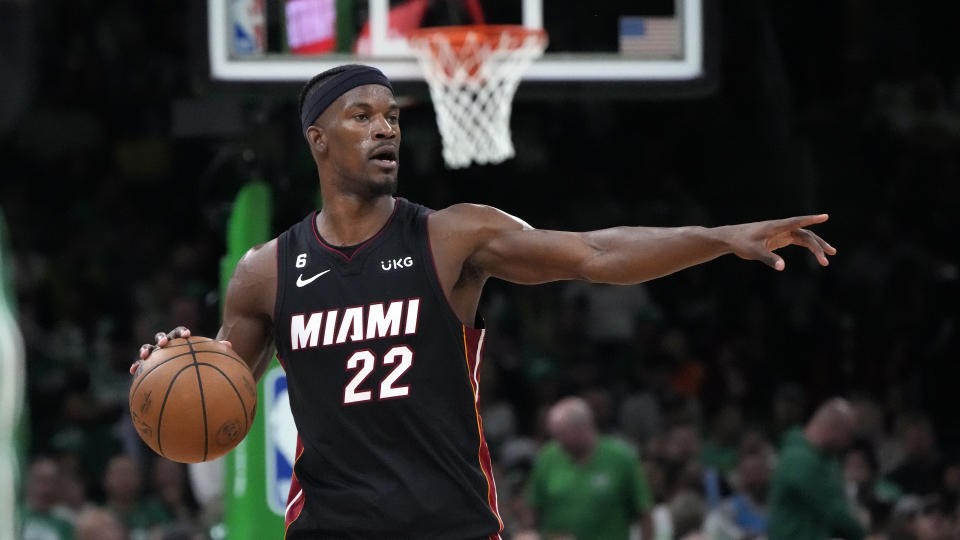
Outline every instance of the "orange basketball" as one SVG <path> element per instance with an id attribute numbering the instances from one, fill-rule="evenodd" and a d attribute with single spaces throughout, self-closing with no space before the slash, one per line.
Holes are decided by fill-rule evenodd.
<path id="1" fill-rule="evenodd" d="M 194 463 L 212 460 L 230 451 L 244 438 L 253 423 L 257 400 L 255 381 L 247 365 L 232 349 L 210 338 L 193 337 L 170 340 L 168 345 L 154 351 L 136 372 L 129 394 L 130 415 L 139 435 L 155 452 L 171 460 L 184 463 Z"/>

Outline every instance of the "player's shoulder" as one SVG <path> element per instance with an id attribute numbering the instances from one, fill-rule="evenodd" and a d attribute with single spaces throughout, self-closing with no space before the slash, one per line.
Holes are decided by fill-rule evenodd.
<path id="1" fill-rule="evenodd" d="M 273 269 L 275 274 L 278 243 L 278 238 L 274 238 L 267 242 L 253 246 L 243 255 L 237 265 L 238 269 L 242 268 L 246 270 L 257 270 L 260 274 L 264 270 Z"/>
<path id="2" fill-rule="evenodd" d="M 269 285 L 277 280 L 277 239 L 275 238 L 267 242 L 253 246 L 242 256 L 235 266 L 231 279 L 231 285 L 237 285 L 237 290 L 251 286 Z"/>
<path id="3" fill-rule="evenodd" d="M 458 203 L 436 211 L 430 217 L 431 227 L 464 233 L 478 233 L 528 229 L 532 227 L 521 219 L 495 207 L 481 204 L 465 203 Z"/>
<path id="4" fill-rule="evenodd" d="M 272 314 L 277 280 L 277 238 L 250 248 L 237 263 L 231 276 L 227 292 L 227 309 L 234 312 L 250 314 Z"/>

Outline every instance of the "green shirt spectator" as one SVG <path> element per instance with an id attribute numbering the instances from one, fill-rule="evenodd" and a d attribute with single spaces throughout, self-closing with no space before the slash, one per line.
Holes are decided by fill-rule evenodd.
<path id="1" fill-rule="evenodd" d="M 153 528 L 157 526 L 172 522 L 172 518 L 162 505 L 156 499 L 148 498 L 139 501 L 133 506 L 122 511 L 116 508 L 110 508 L 130 533 L 131 540 L 136 540 L 140 539 L 147 540 Z"/>
<path id="2" fill-rule="evenodd" d="M 64 520 L 47 513 L 40 513 L 27 509 L 24 514 L 23 533 L 23 540 L 73 540 L 72 526 Z"/>
<path id="3" fill-rule="evenodd" d="M 23 520 L 22 540 L 73 540 L 72 526 L 67 522 L 53 515 L 51 510 L 59 501 L 59 486 L 60 470 L 58 464 L 51 458 L 42 456 L 34 459 L 31 465 L 25 482 L 26 504 Z"/>
<path id="4" fill-rule="evenodd" d="M 861 540 L 865 535 L 865 530 L 854 514 L 845 494 L 839 461 L 830 453 L 849 445 L 853 424 L 852 410 L 844 400 L 834 399 L 822 406 L 804 430 L 794 429 L 785 435 L 779 462 L 772 481 L 768 534 L 769 540 L 824 540 L 837 537 L 847 540 Z"/>
<path id="5" fill-rule="evenodd" d="M 172 518 L 159 502 L 154 499 L 141 498 L 140 494 L 142 477 L 140 470 L 130 457 L 118 454 L 110 459 L 104 477 L 104 485 L 107 497 L 107 507 L 121 522 L 129 532 L 130 540 L 147 540 L 153 527 L 171 522 Z"/>
<path id="6" fill-rule="evenodd" d="M 548 443 L 539 454 L 532 473 L 528 494 L 528 503 L 539 514 L 540 529 L 547 534 L 570 534 L 579 540 L 594 539 L 628 539 L 630 523 L 652 507 L 653 502 L 642 466 L 633 451 L 620 442 L 607 438 L 600 438 L 592 456 L 585 463 L 577 463 L 555 442 Z"/>
<path id="7" fill-rule="evenodd" d="M 537 516 L 539 529 L 546 535 L 569 535 L 579 540 L 628 540 L 631 525 L 649 511 L 653 504 L 651 493 L 641 464 L 633 451 L 623 443 L 606 437 L 598 437 L 594 434 L 591 418 L 587 435 L 578 451 L 575 443 L 571 454 L 568 438 L 558 435 L 555 427 L 550 428 L 557 440 L 546 444 L 537 456 L 528 486 L 527 501 Z M 579 404 L 580 410 L 590 412 L 586 404 Z"/>
<path id="8" fill-rule="evenodd" d="M 723 475 L 727 474 L 737 467 L 739 456 L 739 442 L 741 438 L 742 424 L 742 415 L 738 406 L 734 405 L 726 405 L 718 410 L 713 418 L 711 431 L 704 441 L 701 456 L 703 465 L 708 468 L 713 468 Z"/>
<path id="9" fill-rule="evenodd" d="M 704 466 L 714 468 L 722 474 L 728 473 L 736 467 L 739 454 L 737 447 L 726 446 L 722 446 L 710 440 L 704 442 L 702 453 L 702 461 Z"/>

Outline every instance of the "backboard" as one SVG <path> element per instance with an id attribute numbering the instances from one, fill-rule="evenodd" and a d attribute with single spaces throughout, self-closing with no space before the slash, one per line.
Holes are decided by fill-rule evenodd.
<path id="1" fill-rule="evenodd" d="M 423 75 L 405 41 L 405 32 L 422 27 L 464 24 L 516 24 L 547 31 L 550 41 L 546 54 L 528 69 L 523 80 L 552 82 L 575 81 L 621 81 L 625 82 L 694 80 L 704 75 L 703 0 L 607 0 L 600 2 L 545 0 L 208 0 L 208 40 L 212 78 L 225 81 L 301 82 L 330 67 L 353 62 L 376 66 L 394 81 L 423 81 Z"/>

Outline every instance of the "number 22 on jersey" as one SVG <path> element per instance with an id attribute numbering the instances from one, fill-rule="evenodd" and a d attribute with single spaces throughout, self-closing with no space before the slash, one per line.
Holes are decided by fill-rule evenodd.
<path id="1" fill-rule="evenodd" d="M 376 399 L 383 400 L 408 397 L 410 385 L 397 385 L 398 380 L 409 369 L 413 362 L 413 352 L 407 345 L 399 345 L 391 348 L 383 355 L 382 362 L 385 366 L 396 365 L 380 383 Z M 343 404 L 347 405 L 364 402 L 372 401 L 374 389 L 360 389 L 376 367 L 377 359 L 373 352 L 367 349 L 354 352 L 347 360 L 346 365 L 347 371 L 357 371 L 344 388 Z"/>

